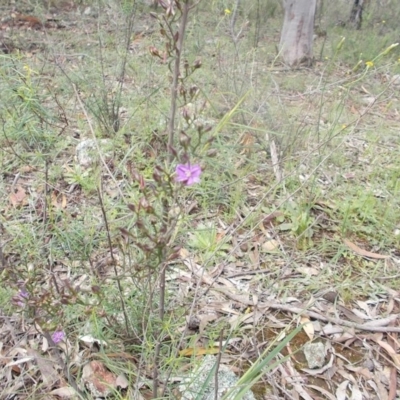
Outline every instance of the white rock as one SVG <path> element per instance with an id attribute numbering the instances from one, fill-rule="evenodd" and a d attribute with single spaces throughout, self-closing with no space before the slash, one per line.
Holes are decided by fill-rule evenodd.
<path id="1" fill-rule="evenodd" d="M 76 159 L 79 165 L 85 168 L 90 166 L 99 159 L 98 148 L 102 153 L 104 158 L 108 159 L 112 158 L 111 143 L 110 139 L 101 139 L 97 140 L 97 147 L 95 139 L 85 139 L 78 144 L 76 148 Z"/>
<path id="2" fill-rule="evenodd" d="M 324 344 L 320 342 L 315 342 L 317 343 L 308 343 L 304 345 L 303 350 L 305 356 L 308 363 L 308 367 L 311 369 L 316 368 L 320 368 L 325 365 L 325 358 L 326 352 Z"/>
<path id="3" fill-rule="evenodd" d="M 392 84 L 396 86 L 400 86 L 400 74 L 395 74 L 397 75 L 393 75 L 390 81 L 391 83 Z"/>

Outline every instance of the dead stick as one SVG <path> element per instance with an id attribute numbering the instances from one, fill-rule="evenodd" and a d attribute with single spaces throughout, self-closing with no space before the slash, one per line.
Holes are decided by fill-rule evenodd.
<path id="1" fill-rule="evenodd" d="M 211 289 L 221 292 L 233 300 L 249 306 L 255 306 L 259 309 L 271 309 L 290 312 L 291 313 L 305 315 L 317 320 L 328 322 L 338 325 L 365 331 L 376 332 L 384 332 L 382 333 L 393 332 L 400 333 L 400 327 L 384 326 L 375 326 L 367 323 L 365 324 L 360 324 L 354 323 L 337 318 L 329 317 L 307 309 L 299 307 L 270 302 L 253 304 L 255 303 L 253 301 L 244 299 L 242 295 L 236 295 L 224 290 L 224 289 L 215 287 Z M 395 314 L 390 317 L 392 321 L 400 317 L 400 314 Z M 374 320 L 373 323 L 378 325 L 380 320 Z"/>

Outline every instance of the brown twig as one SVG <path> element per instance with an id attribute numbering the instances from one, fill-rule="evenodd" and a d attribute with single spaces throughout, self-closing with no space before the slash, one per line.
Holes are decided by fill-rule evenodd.
<path id="1" fill-rule="evenodd" d="M 180 75 L 180 65 L 182 53 L 185 32 L 190 8 L 189 1 L 185 1 L 183 5 L 182 16 L 180 21 L 180 25 L 178 35 L 178 39 L 176 45 L 176 54 L 173 73 L 173 77 L 171 88 L 171 96 L 170 113 L 168 127 L 168 145 L 169 161 L 171 162 L 173 158 L 173 153 L 171 150 L 173 147 L 174 136 L 175 126 L 175 121 L 177 104 L 178 92 L 178 87 Z"/>
<path id="2" fill-rule="evenodd" d="M 129 320 L 125 305 L 125 302 L 123 296 L 123 291 L 121 283 L 121 279 L 118 274 L 117 265 L 113 252 L 112 244 L 107 216 L 104 206 L 101 191 L 99 186 L 97 189 L 100 206 L 102 212 L 104 224 L 105 226 L 108 244 L 111 259 L 115 277 L 117 282 L 118 290 L 120 298 L 121 306 L 124 317 L 126 333 L 129 335 L 130 331 L 128 322 Z"/>
<path id="3" fill-rule="evenodd" d="M 270 302 L 263 303 L 257 303 L 257 309 L 271 309 L 289 312 L 294 314 L 305 315 L 314 319 L 358 330 L 377 332 L 395 332 L 400 333 L 400 327 L 386 326 L 378 326 L 380 321 L 387 323 L 400 317 L 400 314 L 395 314 L 389 317 L 389 319 L 379 320 L 374 320 L 372 325 L 371 323 L 359 324 L 343 320 L 339 318 L 335 318 L 320 314 L 316 311 L 308 310 L 306 308 Z M 239 302 L 245 305 L 252 306 L 256 304 L 251 300 L 243 299 L 243 295 L 236 295 L 223 288 L 217 287 L 213 287 L 212 290 L 221 292 L 232 300 Z"/>

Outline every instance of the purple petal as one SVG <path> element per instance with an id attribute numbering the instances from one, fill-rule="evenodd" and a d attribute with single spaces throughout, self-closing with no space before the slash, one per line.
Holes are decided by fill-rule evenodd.
<path id="1" fill-rule="evenodd" d="M 22 298 L 27 299 L 29 296 L 28 292 L 24 289 L 20 289 L 22 290 L 19 290 L 19 292 L 18 296 Z"/>
<path id="2" fill-rule="evenodd" d="M 29 297 L 29 293 L 24 289 L 20 289 L 17 295 L 14 299 L 14 300 L 19 307 L 24 307 L 26 302 L 27 301 Z"/>
<path id="3" fill-rule="evenodd" d="M 193 165 L 191 168 L 191 176 L 200 177 L 200 176 L 202 172 L 200 165 Z"/>
<path id="4" fill-rule="evenodd" d="M 192 178 L 194 177 L 190 178 L 186 181 L 186 185 L 189 186 L 194 185 L 192 184 L 198 183 L 200 182 L 200 178 Z"/>
<path id="5" fill-rule="evenodd" d="M 61 342 L 65 337 L 65 333 L 62 331 L 55 331 L 51 336 L 54 343 L 57 344 Z"/>
<path id="6" fill-rule="evenodd" d="M 200 182 L 201 168 L 198 164 L 193 165 L 187 164 L 186 165 L 180 164 L 178 164 L 176 168 L 176 180 L 177 182 L 181 182 L 188 186 L 192 185 L 192 184 Z"/>
<path id="7" fill-rule="evenodd" d="M 181 182 L 186 181 L 188 176 L 189 171 L 186 165 L 178 164 L 176 168 L 176 172 L 177 176 L 176 177 L 176 181 Z"/>

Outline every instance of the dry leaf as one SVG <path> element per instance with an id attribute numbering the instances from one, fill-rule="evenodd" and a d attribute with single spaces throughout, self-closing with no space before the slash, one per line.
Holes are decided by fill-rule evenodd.
<path id="1" fill-rule="evenodd" d="M 179 352 L 179 355 L 184 357 L 186 356 L 190 356 L 197 355 L 195 356 L 201 355 L 214 354 L 218 354 L 220 351 L 219 347 L 203 348 L 198 347 L 200 348 L 188 348 L 184 349 Z"/>
<path id="2" fill-rule="evenodd" d="M 301 316 L 303 317 L 300 318 L 300 322 L 304 331 L 310 340 L 313 340 L 314 336 L 314 327 L 312 323 L 308 317 Z"/>
<path id="3" fill-rule="evenodd" d="M 76 391 L 71 387 L 62 387 L 51 391 L 50 394 L 64 398 L 68 398 L 76 396 Z"/>
<path id="4" fill-rule="evenodd" d="M 275 211 L 265 217 L 262 222 L 261 229 L 264 227 L 269 227 L 271 226 L 273 221 L 278 218 L 283 216 L 285 215 L 281 212 L 279 211 Z"/>
<path id="5" fill-rule="evenodd" d="M 5 365 L 5 367 L 8 367 L 17 365 L 25 363 L 33 360 L 35 358 L 31 356 L 29 357 L 25 357 L 11 362 Z"/>
<path id="6" fill-rule="evenodd" d="M 108 344 L 104 341 L 100 339 L 95 338 L 91 335 L 87 335 L 79 337 L 79 340 L 85 344 L 86 346 L 91 347 L 94 345 L 92 344 L 96 344 L 100 347 L 102 346 L 106 347 L 107 345 Z"/>
<path id="7" fill-rule="evenodd" d="M 327 323 L 322 329 L 322 332 L 326 335 L 332 335 L 336 334 L 341 333 L 343 332 L 343 328 L 337 325 L 332 325 L 331 323 Z"/>
<path id="8" fill-rule="evenodd" d="M 185 259 L 189 257 L 190 256 L 190 252 L 186 249 L 185 248 L 181 248 L 179 254 L 180 252 L 179 256 L 180 254 L 181 259 Z"/>
<path id="9" fill-rule="evenodd" d="M 376 342 L 390 355 L 394 363 L 397 367 L 400 367 L 400 354 L 397 354 L 393 348 L 387 343 L 381 340 L 377 340 Z"/>
<path id="10" fill-rule="evenodd" d="M 303 368 L 302 367 L 302 371 L 306 372 L 310 375 L 314 376 L 318 376 L 322 374 L 333 366 L 334 359 L 334 355 L 332 353 L 329 361 L 327 364 L 320 368 L 315 369 Z"/>
<path id="11" fill-rule="evenodd" d="M 285 382 L 293 387 L 294 391 L 291 392 L 297 396 L 293 398 L 299 398 L 297 394 L 301 396 L 302 399 L 307 400 L 314 400 L 305 389 L 303 385 L 304 381 L 300 378 L 300 380 L 297 372 L 296 372 L 293 364 L 290 359 L 283 363 L 278 366 Z"/>
<path id="12" fill-rule="evenodd" d="M 248 255 L 249 258 L 252 266 L 259 266 L 260 262 L 260 257 L 259 252 L 257 248 L 257 247 L 253 250 L 255 251 L 249 251 L 247 255 Z"/>
<path id="13" fill-rule="evenodd" d="M 319 392 L 329 399 L 332 400 L 337 400 L 337 398 L 332 394 L 325 389 L 319 386 L 313 385 L 307 385 L 307 387 L 315 390 Z"/>
<path id="14" fill-rule="evenodd" d="M 203 314 L 198 316 L 200 320 L 199 327 L 199 332 L 201 335 L 204 331 L 209 322 L 215 321 L 217 319 L 217 315 L 215 314 Z"/>
<path id="15" fill-rule="evenodd" d="M 218 232 L 216 236 L 216 243 L 220 243 L 224 238 L 226 236 L 224 232 Z"/>
<path id="16" fill-rule="evenodd" d="M 19 172 L 23 174 L 25 174 L 35 171 L 35 167 L 28 165 L 24 166 L 23 166 L 19 168 Z"/>
<path id="17" fill-rule="evenodd" d="M 10 203 L 11 203 L 13 207 L 16 207 L 26 204 L 26 193 L 24 189 L 23 189 L 21 185 L 17 185 L 10 194 L 9 197 Z"/>
<path id="18" fill-rule="evenodd" d="M 103 363 L 96 361 L 92 361 L 83 367 L 82 374 L 82 381 L 85 386 L 91 393 L 93 397 L 107 397 L 111 393 L 113 388 L 116 388 L 116 377 L 114 374 L 107 370 Z"/>
<path id="19" fill-rule="evenodd" d="M 32 349 L 28 349 L 27 353 L 33 357 L 41 373 L 42 380 L 44 385 L 49 388 L 55 384 L 59 378 L 57 373 L 54 367 L 54 362 L 39 355 L 36 351 Z"/>
<path id="20" fill-rule="evenodd" d="M 364 321 L 365 320 L 361 318 L 355 314 L 350 310 L 345 307 L 338 304 L 337 307 L 349 320 L 359 324 L 362 324 Z"/>
<path id="21" fill-rule="evenodd" d="M 305 275 L 311 276 L 315 276 L 319 274 L 319 272 L 316 268 L 304 266 L 300 267 L 297 267 L 296 270 L 297 271 Z"/>
<path id="22" fill-rule="evenodd" d="M 55 208 L 60 209 L 65 209 L 67 204 L 67 200 L 65 195 L 64 193 L 60 193 L 57 191 L 53 191 L 51 194 L 51 203 Z"/>
<path id="23" fill-rule="evenodd" d="M 397 382 L 397 373 L 396 368 L 391 368 L 390 379 L 389 389 L 389 393 L 388 400 L 393 400 L 396 398 Z"/>
<path id="24" fill-rule="evenodd" d="M 350 371 L 357 374 L 366 379 L 372 379 L 372 375 L 368 368 L 364 367 L 359 367 L 348 364 L 343 367 Z"/>
<path id="25" fill-rule="evenodd" d="M 350 399 L 351 400 L 363 400 L 363 397 L 361 392 L 354 382 L 353 381 L 352 388 L 352 393 Z"/>
<path id="26" fill-rule="evenodd" d="M 336 391 L 336 399 L 339 400 L 346 400 L 347 398 L 346 390 L 349 383 L 349 380 L 344 380 L 346 381 L 341 382 L 338 387 Z"/>
<path id="27" fill-rule="evenodd" d="M 388 256 L 387 256 L 371 252 L 370 252 L 359 247 L 357 245 L 346 239 L 343 240 L 343 241 L 345 245 L 360 256 L 375 259 L 385 259 L 390 257 Z"/>
<path id="28" fill-rule="evenodd" d="M 116 386 L 121 388 L 122 389 L 126 389 L 129 385 L 128 379 L 126 378 L 125 374 L 120 374 L 116 379 Z"/>
<path id="29" fill-rule="evenodd" d="M 269 240 L 268 240 L 261 245 L 262 249 L 267 252 L 272 252 L 276 251 L 279 247 L 279 243 L 277 240 L 273 239 Z"/>

